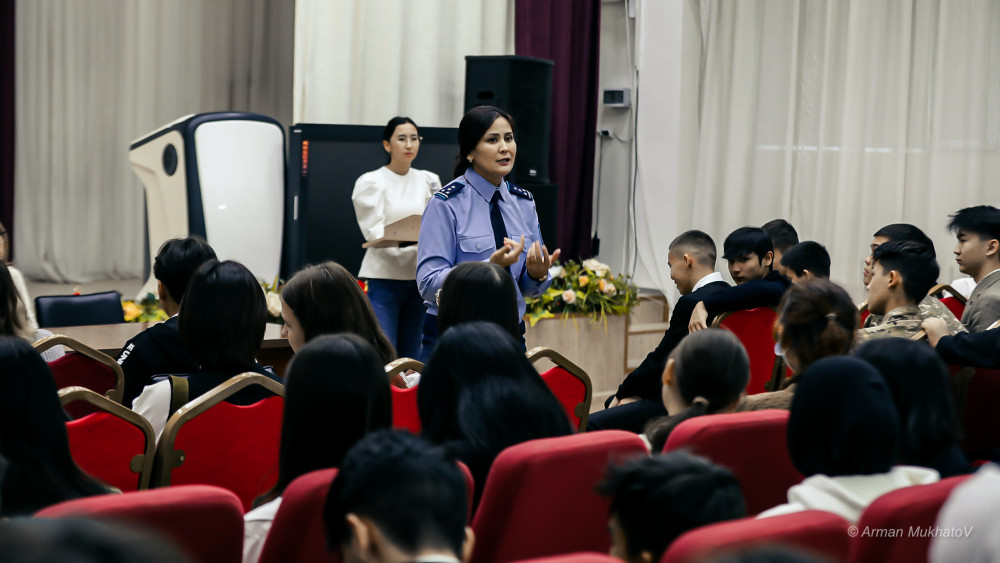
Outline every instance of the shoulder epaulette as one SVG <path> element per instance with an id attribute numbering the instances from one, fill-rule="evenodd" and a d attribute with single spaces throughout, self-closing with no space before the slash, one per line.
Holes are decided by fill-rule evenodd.
<path id="1" fill-rule="evenodd" d="M 512 194 L 529 200 L 533 200 L 533 195 L 528 191 L 520 187 L 508 183 L 508 191 Z"/>
<path id="2" fill-rule="evenodd" d="M 439 190 L 435 193 L 435 197 L 436 197 L 442 200 L 446 200 L 460 192 L 465 186 L 464 182 L 454 181 Z"/>

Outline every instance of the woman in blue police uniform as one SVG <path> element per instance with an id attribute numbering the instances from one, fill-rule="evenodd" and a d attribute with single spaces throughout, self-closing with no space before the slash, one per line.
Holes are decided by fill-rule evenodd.
<path id="1" fill-rule="evenodd" d="M 529 192 L 503 180 L 513 167 L 516 153 L 512 117 L 495 106 L 477 106 L 464 116 L 459 125 L 459 153 L 455 170 L 456 179 L 440 190 L 429 201 L 422 216 L 417 259 L 417 285 L 428 309 L 424 318 L 422 362 L 429 358 L 437 338 L 437 295 L 447 275 L 456 264 L 469 261 L 490 261 L 508 269 L 516 282 L 519 317 L 525 313 L 524 296 L 538 296 L 550 286 L 548 268 L 559 256 L 559 249 L 549 254 L 542 240 L 533 198 Z"/>

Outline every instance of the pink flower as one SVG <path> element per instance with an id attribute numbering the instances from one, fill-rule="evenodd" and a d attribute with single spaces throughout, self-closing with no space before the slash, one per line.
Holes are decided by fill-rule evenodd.
<path id="1" fill-rule="evenodd" d="M 567 304 L 573 304 L 576 299 L 576 293 L 572 290 L 565 290 L 561 296 L 563 301 Z"/>

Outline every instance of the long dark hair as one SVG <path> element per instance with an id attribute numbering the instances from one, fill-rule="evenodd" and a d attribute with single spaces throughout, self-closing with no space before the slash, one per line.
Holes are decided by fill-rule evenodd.
<path id="1" fill-rule="evenodd" d="M 255 363 L 254 357 L 262 342 L 266 326 L 267 310 L 264 295 L 259 282 L 247 268 L 238 262 L 209 260 L 198 268 L 189 283 L 180 307 L 178 327 L 182 338 L 204 371 L 249 371 Z"/>
<path id="2" fill-rule="evenodd" d="M 47 506 L 71 499 L 108 493 L 108 489 L 81 471 L 74 462 L 70 454 L 65 424 L 66 416 L 60 404 L 54 379 L 46 363 L 27 341 L 20 338 L 3 336 L 0 340 L 0 376 L 4 391 L 0 395 L 0 454 L 8 463 L 1 490 L 0 516 L 29 515 Z"/>
<path id="3" fill-rule="evenodd" d="M 451 270 L 446 277 L 442 287 L 438 312 L 438 326 L 439 334 L 443 334 L 449 327 L 465 322 L 476 321 L 489 321 L 499 325 L 516 338 L 520 338 L 520 332 L 516 289 L 511 275 L 503 268 L 493 263 L 473 262 L 466 262 L 458 265 Z"/>
<path id="4" fill-rule="evenodd" d="M 314 470 L 338 467 L 347 451 L 364 436 L 373 431 L 390 428 L 392 423 L 392 407 L 389 383 L 380 358 L 370 344 L 353 334 L 321 335 L 301 348 L 289 365 L 287 374 L 279 460 L 279 477 L 276 485 L 261 501 L 267 501 L 281 495 L 288 484 L 298 477 Z"/>
<path id="5" fill-rule="evenodd" d="M 25 338 L 30 336 L 26 327 L 25 311 L 19 306 L 20 300 L 16 286 L 6 264 L 0 259 L 0 335 L 13 336 Z"/>
<path id="6" fill-rule="evenodd" d="M 454 170 L 454 176 L 459 177 L 463 175 L 471 164 L 466 158 L 476 147 L 483 136 L 490 128 L 497 118 L 502 117 L 507 120 L 514 132 L 515 124 L 512 116 L 503 110 L 493 106 L 476 106 L 467 112 L 460 121 L 458 133 L 459 151 L 456 157 L 456 164 Z"/>
<path id="7" fill-rule="evenodd" d="M 735 334 L 723 329 L 708 329 L 690 334 L 683 338 L 668 357 L 674 361 L 674 375 L 680 395 L 688 407 L 681 412 L 655 419 L 648 424 L 646 430 L 654 452 L 661 451 L 671 431 L 684 420 L 716 412 L 734 403 L 746 387 L 749 377 L 749 359 L 745 349 Z"/>
<path id="8" fill-rule="evenodd" d="M 424 368 L 418 390 L 418 409 L 425 438 L 436 444 L 448 444 L 459 457 L 468 464 L 475 478 L 477 499 L 492 461 L 506 447 L 534 439 L 566 435 L 572 432 L 568 418 L 557 400 L 526 357 L 520 346 L 510 334 L 494 323 L 484 322 L 470 322 L 454 326 L 441 336 L 430 359 Z"/>
<path id="9" fill-rule="evenodd" d="M 900 463 L 927 466 L 935 457 L 947 448 L 954 446 L 960 437 L 960 426 L 953 402 L 947 368 L 936 352 L 924 343 L 900 338 L 888 338 L 869 341 L 858 347 L 854 355 L 876 367 L 888 385 L 898 411 L 900 423 Z"/>
<path id="10" fill-rule="evenodd" d="M 381 329 L 368 299 L 353 276 L 343 266 L 331 261 L 309 266 L 297 272 L 283 287 L 281 296 L 287 306 L 292 310 L 302 326 L 306 342 L 320 335 L 345 332 L 358 335 L 376 349 L 383 364 L 389 363 L 396 358 L 395 349 Z"/>

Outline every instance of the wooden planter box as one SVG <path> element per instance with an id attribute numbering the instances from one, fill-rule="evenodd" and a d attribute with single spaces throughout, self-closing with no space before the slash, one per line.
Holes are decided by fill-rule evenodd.
<path id="1" fill-rule="evenodd" d="M 625 362 L 626 320 L 625 315 L 609 315 L 605 317 L 607 322 L 593 322 L 590 315 L 574 314 L 565 319 L 561 316 L 539 320 L 533 328 L 525 318 L 526 328 L 525 337 L 528 349 L 537 346 L 545 346 L 557 351 L 586 371 L 592 381 L 593 393 L 591 412 L 602 409 L 604 400 L 615 391 L 622 380 Z M 538 365 L 540 370 L 548 369 L 549 365 Z"/>

